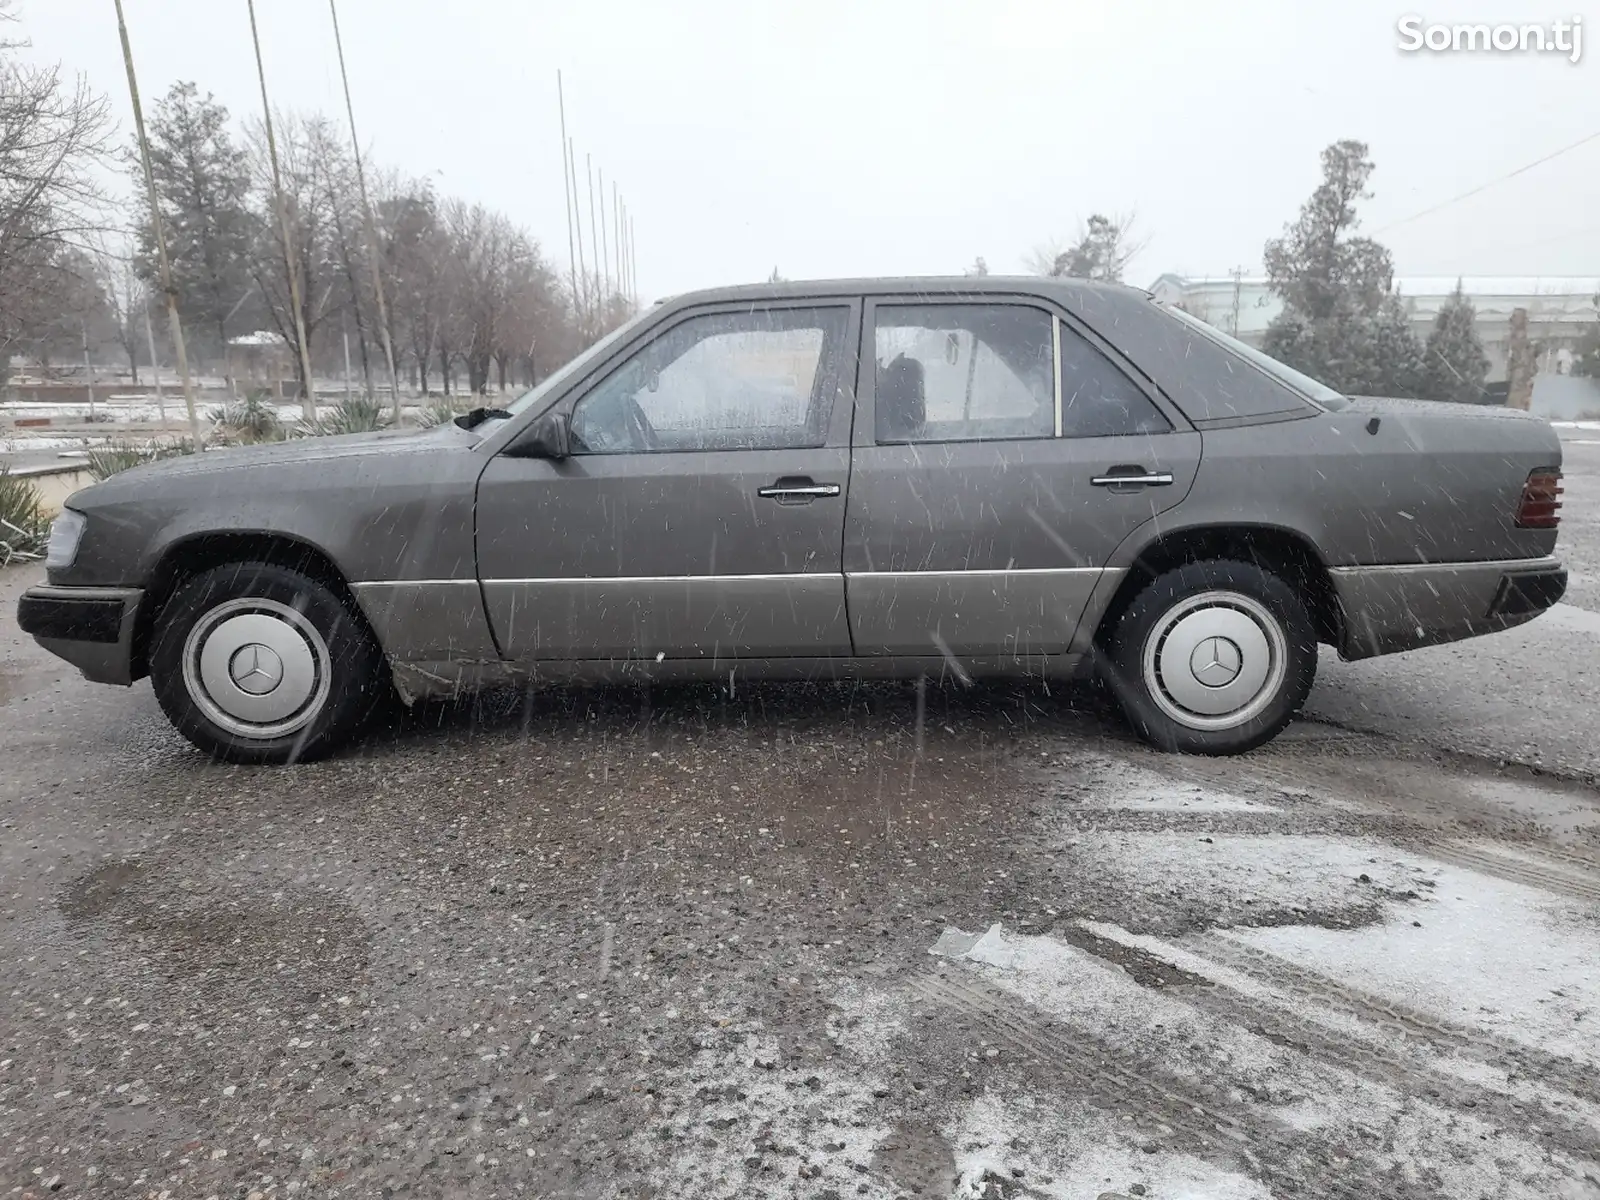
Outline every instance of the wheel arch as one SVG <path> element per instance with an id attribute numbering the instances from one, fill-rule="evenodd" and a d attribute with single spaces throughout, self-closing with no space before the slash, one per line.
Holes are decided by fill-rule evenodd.
<path id="1" fill-rule="evenodd" d="M 160 613 L 184 582 L 206 570 L 232 563 L 262 562 L 300 572 L 329 588 L 341 601 L 375 643 L 381 645 L 347 578 L 324 549 L 297 536 L 271 531 L 220 530 L 188 534 L 164 548 L 150 572 L 135 621 L 132 667 L 135 680 L 148 674 L 148 651 Z"/>
<path id="2" fill-rule="evenodd" d="M 1345 617 L 1331 576 L 1316 546 L 1303 534 L 1287 527 L 1263 523 L 1230 522 L 1186 527 L 1164 531 L 1142 546 L 1127 568 L 1100 617 L 1094 635 L 1094 644 L 1101 648 L 1136 595 L 1161 574 L 1189 563 L 1226 559 L 1249 562 L 1280 577 L 1303 598 L 1320 642 L 1342 645 Z"/>

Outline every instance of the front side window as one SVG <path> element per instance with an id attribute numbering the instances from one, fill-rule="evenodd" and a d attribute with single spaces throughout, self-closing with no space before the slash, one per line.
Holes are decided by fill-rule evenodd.
<path id="1" fill-rule="evenodd" d="M 875 434 L 879 443 L 993 440 L 1052 437 L 1054 433 L 1054 375 L 1051 316 L 1042 310 L 1020 305 L 954 304 L 946 305 L 881 305 L 875 314 Z"/>
<path id="2" fill-rule="evenodd" d="M 579 454 L 794 448 L 823 446 L 838 377 L 849 309 L 842 307 L 784 308 L 696 315 L 671 327 L 610 373 L 575 408 L 571 424 L 573 450 Z"/>

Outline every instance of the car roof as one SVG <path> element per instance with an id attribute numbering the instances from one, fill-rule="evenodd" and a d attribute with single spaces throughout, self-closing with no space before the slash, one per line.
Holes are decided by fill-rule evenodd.
<path id="1" fill-rule="evenodd" d="M 1065 301 L 1085 293 L 1113 293 L 1130 297 L 1149 297 L 1148 291 L 1126 285 L 1077 279 L 1021 275 L 1011 276 L 974 276 L 876 277 L 768 282 L 704 289 L 663 298 L 657 304 L 711 303 L 849 295 L 916 294 L 941 295 L 957 294 L 1028 295 L 1053 295 Z"/>

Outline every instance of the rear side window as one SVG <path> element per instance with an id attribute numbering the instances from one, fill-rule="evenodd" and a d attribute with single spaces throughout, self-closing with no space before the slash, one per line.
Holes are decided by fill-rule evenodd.
<path id="1" fill-rule="evenodd" d="M 1054 391 L 1051 316 L 1042 310 L 1024 306 L 953 304 L 949 305 L 886 305 L 876 308 L 875 329 L 876 384 L 875 391 L 876 440 L 881 443 L 966 441 L 1053 437 L 1054 430 Z"/>
<path id="2" fill-rule="evenodd" d="M 1061 334 L 1062 436 L 1081 438 L 1160 433 L 1170 431 L 1171 424 L 1140 388 L 1081 335 L 1063 325 Z"/>
<path id="3" fill-rule="evenodd" d="M 978 304 L 930 304 L 922 305 L 880 305 L 875 311 L 875 438 L 880 444 L 1052 438 L 1057 429 L 1055 323 L 1049 312 L 1024 305 Z M 1060 434 L 1067 437 L 1099 437 L 1167 432 L 1172 426 L 1138 386 L 1082 336 L 1066 326 L 1060 326 Z"/>

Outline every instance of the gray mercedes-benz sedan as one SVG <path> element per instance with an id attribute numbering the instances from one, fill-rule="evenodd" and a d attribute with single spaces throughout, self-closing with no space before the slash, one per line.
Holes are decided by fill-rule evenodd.
<path id="1" fill-rule="evenodd" d="M 1099 676 L 1142 736 L 1173 751 L 1232 754 L 1263 744 L 1289 722 L 1311 687 L 1320 641 L 1352 660 L 1501 630 L 1531 619 L 1562 596 L 1567 576 L 1555 556 L 1562 451 L 1547 422 L 1507 409 L 1344 397 L 1136 289 L 1076 281 L 987 278 L 777 284 L 688 294 L 642 313 L 505 409 L 480 409 L 440 429 L 298 440 L 147 464 L 74 494 L 51 533 L 47 579 L 20 599 L 20 626 L 95 681 L 128 685 L 148 674 L 165 713 L 196 746 L 223 759 L 276 763 L 327 750 L 356 733 L 380 704 L 510 682 L 758 676 Z"/>

